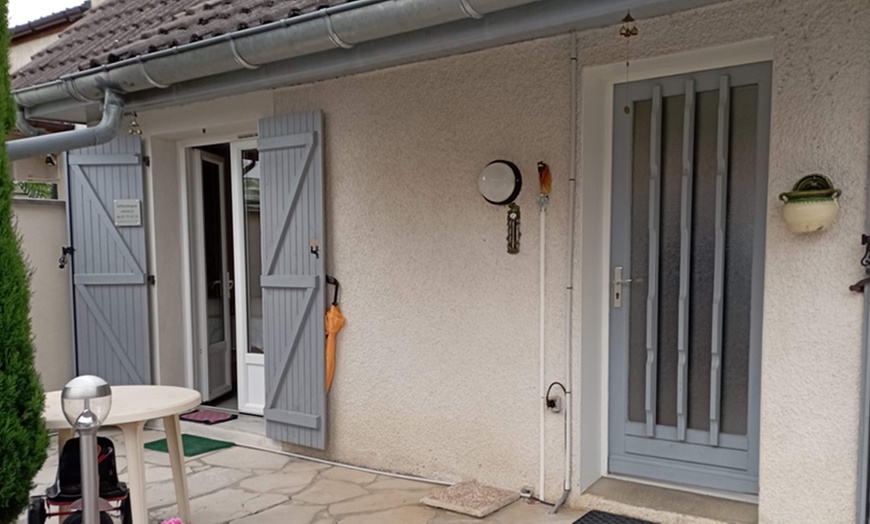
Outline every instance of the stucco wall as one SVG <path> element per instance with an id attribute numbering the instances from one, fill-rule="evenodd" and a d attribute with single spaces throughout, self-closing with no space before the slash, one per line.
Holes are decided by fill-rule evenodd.
<path id="1" fill-rule="evenodd" d="M 61 246 L 67 245 L 67 237 L 65 208 L 62 202 L 41 202 L 37 203 L 14 201 L 13 211 L 22 240 L 22 249 L 33 272 L 31 283 L 31 318 L 36 350 L 36 367 L 46 391 L 60 389 L 74 376 L 73 341 L 72 335 L 69 266 L 64 271 L 58 268 L 58 260 Z"/>
<path id="2" fill-rule="evenodd" d="M 773 36 L 774 68 L 772 102 L 762 372 L 759 520 L 764 523 L 799 522 L 849 522 L 854 521 L 860 373 L 861 297 L 848 291 L 848 286 L 862 276 L 860 236 L 864 229 L 868 159 L 868 124 L 870 120 L 870 35 L 865 30 L 870 21 L 870 3 L 859 1 L 830 2 L 821 0 L 774 2 L 742 0 L 652 20 L 638 21 L 640 35 L 632 44 L 632 57 L 636 60 Z M 798 178 L 813 171 L 828 174 L 843 191 L 841 215 L 830 231 L 801 237 L 788 232 L 780 216 L 779 192 L 788 190 Z M 580 67 L 625 62 L 626 47 L 612 29 L 583 32 L 579 34 Z M 596 173 L 581 173 L 585 185 Z"/>
<path id="3" fill-rule="evenodd" d="M 275 93 L 275 113 L 322 107 L 325 127 L 328 271 L 342 282 L 342 308 L 349 321 L 339 337 L 336 378 L 329 396 L 329 456 L 353 463 L 441 478 L 471 478 L 512 488 L 537 485 L 538 457 L 538 260 L 539 236 L 537 160 L 549 162 L 554 178 L 548 235 L 550 254 L 548 333 L 552 367 L 551 380 L 561 380 L 564 302 L 566 199 L 569 153 L 569 38 L 565 36 L 283 90 Z M 477 174 L 493 159 L 513 160 L 523 172 L 521 253 L 506 254 L 506 208 L 488 205 L 477 192 Z M 562 415 L 549 415 L 554 478 L 559 483 Z"/>

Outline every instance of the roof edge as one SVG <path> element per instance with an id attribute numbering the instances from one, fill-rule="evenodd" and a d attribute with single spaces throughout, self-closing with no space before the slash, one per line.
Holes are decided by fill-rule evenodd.
<path id="1" fill-rule="evenodd" d="M 270 63 L 340 48 L 349 49 L 358 44 L 468 18 L 476 18 L 522 5 L 537 3 L 544 0 L 454 0 L 450 2 L 423 0 L 353 0 L 349 2 L 290 18 L 200 41 L 61 76 L 57 80 L 15 90 L 13 94 L 18 105 L 27 108 L 29 112 L 39 106 L 72 100 L 86 105 L 102 100 L 104 89 L 111 88 L 123 93 L 132 93 L 156 88 L 165 89 L 176 84 L 242 69 L 254 69 Z"/>
<path id="2" fill-rule="evenodd" d="M 69 8 L 26 23 L 11 27 L 9 31 L 10 36 L 13 41 L 58 26 L 72 23 L 81 19 L 91 6 L 90 0 L 87 0 L 80 5 Z"/>

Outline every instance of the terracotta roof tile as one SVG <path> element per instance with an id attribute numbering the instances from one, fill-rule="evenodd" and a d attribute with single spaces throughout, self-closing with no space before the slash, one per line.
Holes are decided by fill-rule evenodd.
<path id="1" fill-rule="evenodd" d="M 13 89 L 19 89 L 48 82 L 67 74 L 190 43 L 208 39 L 232 32 L 311 12 L 329 6 L 344 3 L 350 0 L 110 0 L 86 12 L 83 18 L 62 32 L 58 42 L 33 56 L 33 60 L 13 75 Z"/>

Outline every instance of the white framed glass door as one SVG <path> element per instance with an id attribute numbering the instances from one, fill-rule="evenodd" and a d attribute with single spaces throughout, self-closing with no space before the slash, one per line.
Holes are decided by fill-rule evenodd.
<path id="1" fill-rule="evenodd" d="M 232 331 L 229 299 L 233 283 L 228 271 L 228 252 L 226 240 L 225 163 L 221 157 L 194 148 L 192 152 L 192 181 L 195 272 L 195 306 L 197 311 L 196 332 L 197 345 L 195 355 L 196 377 L 204 401 L 212 400 L 232 390 L 231 360 L 232 346 Z"/>
<path id="2" fill-rule="evenodd" d="M 261 265 L 259 176 L 260 166 L 256 140 L 231 143 L 232 217 L 232 227 L 234 239 L 235 297 L 236 310 L 235 325 L 237 356 L 238 409 L 244 413 L 262 415 L 265 402 L 265 386 L 263 342 L 262 290 L 260 285 Z"/>

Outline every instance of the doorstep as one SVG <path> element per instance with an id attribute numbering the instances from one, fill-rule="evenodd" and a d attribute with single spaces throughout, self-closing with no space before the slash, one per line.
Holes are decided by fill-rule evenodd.
<path id="1" fill-rule="evenodd" d="M 180 424 L 182 433 L 232 442 L 238 445 L 274 451 L 283 451 L 283 446 L 281 442 L 266 437 L 265 419 L 261 417 L 239 413 L 237 419 L 216 424 L 209 425 L 181 420 Z M 153 420 L 146 425 L 150 428 L 163 430 L 162 420 Z"/>
<path id="2" fill-rule="evenodd" d="M 579 506 L 585 510 L 594 510 L 607 511 L 640 519 L 648 520 L 662 524 L 757 524 L 758 518 L 757 504 L 641 483 L 605 477 L 598 480 L 579 497 Z"/>

